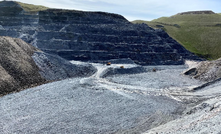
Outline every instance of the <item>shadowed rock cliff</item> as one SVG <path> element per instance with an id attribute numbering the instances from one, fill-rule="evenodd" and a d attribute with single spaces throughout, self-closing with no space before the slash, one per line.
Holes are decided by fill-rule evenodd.
<path id="1" fill-rule="evenodd" d="M 46 52 L 58 55 L 68 60 L 74 60 L 94 62 L 104 62 L 111 59 L 129 58 L 133 60 L 135 63 L 143 65 L 170 65 L 183 64 L 185 59 L 198 60 L 200 59 L 191 53 L 170 37 L 163 31 L 159 30 L 155 30 L 144 24 L 133 24 L 127 21 L 123 16 L 115 14 L 100 12 L 87 12 L 72 10 L 48 9 L 34 14 L 23 10 L 21 6 L 14 2 L 15 6 L 8 6 L 7 2 L 0 2 L 0 9 L 2 13 L 2 18 L 0 30 L 0 35 L 5 35 L 20 38 Z M 16 13 L 12 12 L 13 16 L 5 13 L 7 8 L 14 9 L 16 6 Z M 23 21 L 27 19 L 29 21 Z"/>

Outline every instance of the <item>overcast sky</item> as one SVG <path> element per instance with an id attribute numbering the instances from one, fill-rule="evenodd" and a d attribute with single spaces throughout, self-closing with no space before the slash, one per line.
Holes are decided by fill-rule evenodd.
<path id="1" fill-rule="evenodd" d="M 171 16 L 177 13 L 182 12 L 188 11 L 205 10 L 212 10 L 217 13 L 221 13 L 221 0 L 181 0 L 183 1 L 177 0 L 16 0 L 18 1 L 31 4 L 43 5 L 48 7 L 55 8 L 76 9 L 74 10 L 96 11 L 103 11 L 107 12 L 120 14 L 122 15 L 130 21 L 139 19 L 146 20 L 150 20 L 158 18 L 164 16 Z"/>

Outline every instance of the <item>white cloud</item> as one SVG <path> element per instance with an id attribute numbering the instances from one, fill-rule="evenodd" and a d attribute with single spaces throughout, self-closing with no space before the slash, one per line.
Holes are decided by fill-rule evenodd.
<path id="1" fill-rule="evenodd" d="M 180 12 L 190 11 L 201 10 L 212 10 L 216 12 L 221 12 L 221 8 L 219 6 L 221 3 L 219 0 L 187 0 L 183 1 L 175 0 L 141 0 L 137 1 L 133 0 L 31 0 L 33 1 L 27 0 L 18 0 L 22 2 L 48 6 L 48 7 L 59 8 L 74 9 L 81 10 L 98 11 L 102 11 L 116 13 L 123 15 L 130 20 L 137 19 L 142 19 L 149 20 L 157 18 L 163 16 L 170 16 Z"/>

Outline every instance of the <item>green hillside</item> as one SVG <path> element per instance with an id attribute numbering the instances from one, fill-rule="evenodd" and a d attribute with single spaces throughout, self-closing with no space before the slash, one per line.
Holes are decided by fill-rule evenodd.
<path id="1" fill-rule="evenodd" d="M 25 11 L 32 12 L 36 12 L 44 10 L 47 10 L 49 8 L 44 6 L 39 5 L 25 4 L 26 3 L 17 2 Z"/>
<path id="2" fill-rule="evenodd" d="M 151 21 L 147 21 L 137 20 L 132 22 L 135 23 L 145 23 L 154 28 L 159 28 L 164 29 L 167 33 L 181 44 L 187 49 L 192 52 L 200 56 L 204 57 L 208 59 L 217 59 L 221 57 L 221 37 L 220 39 L 221 33 L 221 14 L 188 14 L 180 15 L 179 14 L 169 17 L 162 17 Z"/>

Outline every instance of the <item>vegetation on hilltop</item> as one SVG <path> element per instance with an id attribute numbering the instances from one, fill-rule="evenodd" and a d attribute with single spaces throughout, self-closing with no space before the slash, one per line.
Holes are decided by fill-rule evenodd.
<path id="1" fill-rule="evenodd" d="M 133 23 L 145 23 L 154 28 L 159 28 L 164 29 L 167 33 L 181 44 L 188 50 L 198 55 L 199 56 L 212 60 L 213 59 L 217 59 L 221 57 L 221 37 L 220 39 L 221 31 L 221 14 L 187 14 L 183 15 L 176 15 L 169 17 L 163 17 L 150 21 L 145 21 L 141 20 L 133 21 Z"/>
<path id="2" fill-rule="evenodd" d="M 36 12 L 46 10 L 50 8 L 44 6 L 38 5 L 27 4 L 25 3 L 17 2 L 25 11 L 32 12 Z"/>

